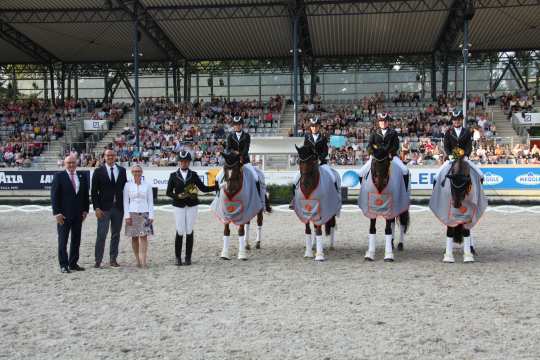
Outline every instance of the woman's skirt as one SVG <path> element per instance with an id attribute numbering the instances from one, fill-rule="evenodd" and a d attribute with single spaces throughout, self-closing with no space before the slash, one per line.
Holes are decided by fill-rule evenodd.
<path id="1" fill-rule="evenodd" d="M 148 212 L 143 213 L 130 213 L 131 225 L 125 225 L 125 235 L 131 237 L 145 236 L 154 234 L 153 225 L 150 221 Z"/>

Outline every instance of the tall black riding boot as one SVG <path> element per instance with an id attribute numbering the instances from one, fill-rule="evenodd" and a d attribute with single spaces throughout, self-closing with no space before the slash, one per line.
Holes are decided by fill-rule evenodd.
<path id="1" fill-rule="evenodd" d="M 181 258 L 182 248 L 183 237 L 177 233 L 176 232 L 175 245 L 176 265 L 179 266 L 183 265 L 182 264 Z"/>
<path id="2" fill-rule="evenodd" d="M 194 232 L 193 232 L 190 234 L 186 235 L 186 248 L 185 261 L 185 265 L 191 265 L 191 257 L 193 248 L 194 238 Z"/>

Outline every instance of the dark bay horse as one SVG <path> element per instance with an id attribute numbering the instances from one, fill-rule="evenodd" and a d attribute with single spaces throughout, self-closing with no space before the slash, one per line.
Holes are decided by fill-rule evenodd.
<path id="1" fill-rule="evenodd" d="M 319 185 L 321 173 L 318 158 L 312 147 L 301 146 L 300 148 L 296 146 L 299 157 L 299 162 L 300 178 L 298 182 L 299 190 L 305 199 L 309 199 Z M 309 258 L 313 258 L 313 240 L 310 222 L 314 224 L 316 243 L 315 241 L 316 248 L 315 261 L 324 261 L 324 249 L 322 237 L 322 228 L 323 224 L 308 216 L 306 220 L 300 219 L 305 222 L 306 249 L 304 257 Z M 325 228 L 325 235 L 330 238 L 330 248 L 333 248 L 336 224 L 336 216 L 332 215 L 324 224 Z M 305 205 L 308 212 L 312 210 L 309 203 Z M 300 209 L 294 208 L 297 213 Z M 335 196 L 339 196 L 337 192 Z"/>
<path id="2" fill-rule="evenodd" d="M 372 155 L 371 165 L 370 169 L 371 179 L 376 190 L 380 195 L 384 192 L 389 185 L 392 160 L 389 154 L 381 149 L 376 149 Z M 410 221 L 410 217 L 408 209 L 394 218 L 387 218 L 385 228 L 385 254 L 384 261 L 390 262 L 394 261 L 393 249 L 394 245 L 393 240 L 393 226 L 397 220 L 400 226 L 400 240 L 398 246 L 398 250 L 403 250 L 404 237 L 409 227 Z M 370 218 L 369 238 L 368 249 L 365 255 L 365 259 L 369 261 L 374 261 L 375 257 L 376 237 L 376 218 Z M 398 178 L 402 179 L 401 174 Z"/>
<path id="3" fill-rule="evenodd" d="M 244 176 L 251 176 L 245 172 L 237 152 L 227 152 L 222 155 L 225 160 L 223 171 L 222 185 L 218 197 L 215 201 L 220 201 L 220 199 L 229 205 L 224 206 L 233 213 L 236 205 L 235 200 L 242 191 L 250 191 L 242 188 L 244 185 Z M 231 223 L 238 225 L 239 244 L 238 259 L 243 260 L 247 260 L 246 250 L 250 249 L 249 245 L 246 238 L 246 226 L 248 226 L 252 216 L 245 217 L 239 216 L 243 219 L 239 222 L 232 219 L 225 219 L 221 221 L 224 223 L 224 243 L 221 258 L 226 260 L 230 260 L 228 249 L 229 238 L 231 233 L 230 226 Z M 263 218 L 264 206 L 255 204 L 254 206 L 258 206 L 256 213 L 258 229 L 256 248 L 260 248 L 261 237 L 260 236 L 263 223 Z M 250 204 L 237 205 L 242 208 L 238 211 L 247 211 L 242 207 Z M 258 191 L 256 187 L 255 182 L 251 190 L 252 192 Z M 250 194 L 259 199 L 258 194 Z M 266 209 L 271 209 L 268 203 Z M 249 200 L 254 198 L 250 195 Z M 252 210 L 252 206 L 247 207 Z"/>

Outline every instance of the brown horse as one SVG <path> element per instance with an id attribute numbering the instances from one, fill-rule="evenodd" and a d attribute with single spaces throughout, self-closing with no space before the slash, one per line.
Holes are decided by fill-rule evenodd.
<path id="1" fill-rule="evenodd" d="M 459 158 L 453 162 L 448 173 L 443 181 L 449 180 L 451 185 L 452 206 L 457 209 L 461 209 L 463 201 L 470 192 L 472 187 L 472 183 L 470 173 L 471 170 L 469 165 L 463 158 Z M 455 243 L 463 243 L 464 237 L 470 237 L 470 230 L 465 228 L 462 223 L 458 225 L 454 227 L 447 226 L 447 237 L 451 237 Z"/>
<path id="2" fill-rule="evenodd" d="M 300 190 L 305 197 L 309 198 L 318 185 L 320 180 L 320 170 L 318 158 L 312 147 L 304 147 L 296 147 L 299 157 L 299 163 L 300 177 L 299 182 Z M 322 240 L 322 225 L 314 224 L 316 239 L 316 248 L 315 261 L 325 261 Z M 313 258 L 313 240 L 310 222 L 305 222 L 306 251 L 304 257 L 309 258 Z M 330 245 L 330 249 L 333 249 L 336 224 L 336 217 L 332 216 L 325 224 L 325 235 L 331 238 Z"/>
<path id="3" fill-rule="evenodd" d="M 392 159 L 388 153 L 381 149 L 375 149 L 372 157 L 370 171 L 373 184 L 379 193 L 382 193 L 388 185 L 390 178 L 390 170 Z M 384 261 L 390 262 L 394 261 L 393 251 L 394 245 L 393 227 L 397 219 L 400 226 L 400 239 L 397 250 L 402 251 L 404 246 L 403 244 L 405 235 L 408 229 L 410 221 L 409 211 L 407 210 L 394 219 L 386 219 L 385 232 L 385 254 Z M 374 261 L 376 237 L 376 218 L 370 219 L 369 238 L 369 247 L 364 260 Z"/>
<path id="4" fill-rule="evenodd" d="M 221 190 L 226 197 L 231 201 L 242 190 L 244 177 L 244 169 L 240 160 L 240 157 L 237 152 L 227 152 L 223 154 L 225 161 L 223 172 L 223 186 Z M 250 250 L 246 230 L 249 229 L 249 222 L 242 224 L 238 224 L 239 246 L 238 259 L 243 260 L 247 260 L 246 250 Z M 228 243 L 231 232 L 230 227 L 230 222 L 224 223 L 224 245 L 221 258 L 226 260 L 230 260 L 228 252 Z M 257 237 L 256 248 L 259 249 L 261 241 L 261 231 L 263 223 L 263 217 L 264 208 L 257 213 L 257 223 L 258 227 L 257 232 Z M 268 203 L 266 209 L 271 209 Z"/>

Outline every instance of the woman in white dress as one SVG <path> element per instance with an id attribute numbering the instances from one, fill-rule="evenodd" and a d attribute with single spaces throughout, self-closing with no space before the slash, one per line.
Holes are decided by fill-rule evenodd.
<path id="1" fill-rule="evenodd" d="M 148 235 L 154 235 L 153 226 L 154 214 L 153 195 L 151 186 L 142 179 L 143 169 L 138 165 L 134 165 L 131 170 L 133 176 L 133 180 L 126 182 L 123 193 L 125 226 L 125 235 L 132 237 L 132 246 L 138 267 L 147 268 Z"/>

